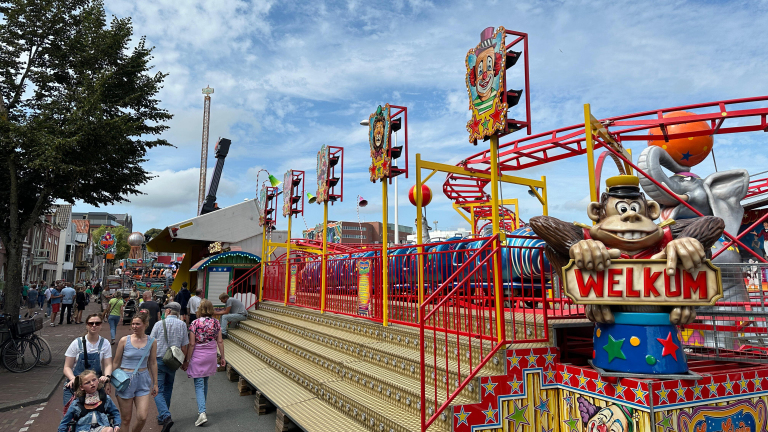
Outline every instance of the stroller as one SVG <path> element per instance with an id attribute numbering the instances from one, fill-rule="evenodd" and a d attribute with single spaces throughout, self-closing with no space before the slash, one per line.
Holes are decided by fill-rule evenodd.
<path id="1" fill-rule="evenodd" d="M 134 316 L 138 310 L 138 306 L 136 300 L 124 297 L 125 303 L 123 317 L 123 326 L 131 322 Z"/>

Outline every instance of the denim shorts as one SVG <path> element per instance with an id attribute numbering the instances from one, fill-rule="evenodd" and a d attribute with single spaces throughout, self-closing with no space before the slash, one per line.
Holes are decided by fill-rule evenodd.
<path id="1" fill-rule="evenodd" d="M 123 399 L 130 399 L 136 397 L 144 396 L 150 394 L 152 383 L 151 375 L 147 369 L 134 375 L 128 388 L 122 392 L 116 392 L 117 396 Z"/>

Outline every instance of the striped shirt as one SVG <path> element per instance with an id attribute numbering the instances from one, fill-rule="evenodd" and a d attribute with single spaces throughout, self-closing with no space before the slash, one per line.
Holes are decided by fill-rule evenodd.
<path id="1" fill-rule="evenodd" d="M 161 359 L 170 346 L 185 347 L 189 342 L 189 338 L 186 324 L 174 315 L 170 315 L 164 320 L 167 328 L 167 332 L 168 336 L 166 341 L 165 332 L 163 326 L 163 320 L 157 322 L 152 329 L 151 336 L 157 340 L 157 356 Z"/>

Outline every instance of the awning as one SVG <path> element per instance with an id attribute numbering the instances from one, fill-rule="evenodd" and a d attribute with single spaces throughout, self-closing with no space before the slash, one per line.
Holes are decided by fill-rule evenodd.
<path id="1" fill-rule="evenodd" d="M 196 271 L 202 269 L 211 264 L 214 264 L 218 262 L 225 261 L 227 257 L 239 257 L 246 263 L 260 263 L 261 260 L 259 256 L 248 252 L 240 251 L 229 251 L 231 252 L 226 252 L 202 259 L 189 269 L 190 272 Z"/>

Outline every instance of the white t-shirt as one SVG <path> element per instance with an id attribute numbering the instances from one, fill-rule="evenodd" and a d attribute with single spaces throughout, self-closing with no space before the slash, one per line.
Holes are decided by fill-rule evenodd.
<path id="1" fill-rule="evenodd" d="M 77 358 L 82 352 L 78 345 L 82 342 L 82 336 L 72 341 L 65 353 L 65 357 L 70 357 Z M 100 340 L 103 339 L 100 355 L 101 360 L 112 358 L 111 344 L 105 339 L 100 336 Z M 99 352 L 98 347 L 99 343 L 97 340 L 96 344 L 92 344 L 86 339 L 86 348 L 88 353 L 95 353 Z"/>
<path id="2" fill-rule="evenodd" d="M 45 294 L 46 300 L 50 301 L 52 293 L 51 294 L 51 289 L 50 287 L 46 289 Z"/>
<path id="3" fill-rule="evenodd" d="M 201 298 L 197 296 L 194 296 L 189 299 L 188 304 L 189 313 L 192 314 L 196 314 L 199 306 L 201 302 Z"/>

